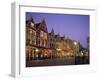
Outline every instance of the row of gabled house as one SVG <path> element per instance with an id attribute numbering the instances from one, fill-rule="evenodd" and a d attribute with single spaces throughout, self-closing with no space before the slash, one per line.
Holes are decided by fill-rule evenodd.
<path id="1" fill-rule="evenodd" d="M 67 37 L 67 40 L 65 36 L 60 36 L 60 34 L 55 34 L 54 30 L 52 28 L 51 32 L 48 32 L 47 26 L 44 18 L 41 19 L 40 23 L 35 23 L 34 18 L 31 16 L 29 20 L 26 21 L 26 58 L 27 60 L 40 59 L 55 58 L 59 57 L 60 58 L 68 56 L 74 56 L 77 51 L 78 53 L 79 49 L 79 42 L 78 42 L 74 40 L 72 40 L 68 38 Z"/>

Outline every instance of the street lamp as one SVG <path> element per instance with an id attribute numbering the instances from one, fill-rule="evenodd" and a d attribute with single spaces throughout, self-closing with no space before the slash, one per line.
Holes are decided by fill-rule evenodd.
<path id="1" fill-rule="evenodd" d="M 78 52 L 77 47 L 78 43 L 75 41 L 73 42 L 74 46 L 75 50 L 74 49 L 75 53 L 75 57 L 77 54 L 77 50 Z"/>
<path id="2" fill-rule="evenodd" d="M 36 53 L 37 52 L 40 50 L 36 49 Z"/>
<path id="3" fill-rule="evenodd" d="M 77 45 L 77 43 L 78 42 L 74 41 L 74 45 Z"/>
<path id="4" fill-rule="evenodd" d="M 38 54 L 39 50 L 36 48 L 35 52 L 36 50 L 36 58 L 38 58 Z"/>

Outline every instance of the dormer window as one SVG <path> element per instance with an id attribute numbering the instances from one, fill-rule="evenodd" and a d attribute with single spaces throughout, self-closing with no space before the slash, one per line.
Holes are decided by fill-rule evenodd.
<path id="1" fill-rule="evenodd" d="M 32 21 L 31 23 L 31 27 L 34 27 L 34 23 Z"/>

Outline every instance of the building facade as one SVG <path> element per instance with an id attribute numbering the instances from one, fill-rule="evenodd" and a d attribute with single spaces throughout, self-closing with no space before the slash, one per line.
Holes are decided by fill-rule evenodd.
<path id="1" fill-rule="evenodd" d="M 76 43 L 77 41 L 69 39 L 64 36 L 63 37 L 59 35 L 61 34 L 55 34 L 53 27 L 51 31 L 49 34 L 46 23 L 45 18 L 42 18 L 40 22 L 41 23 L 35 23 L 34 18 L 31 16 L 29 20 L 26 21 L 26 59 L 29 60 L 41 59 L 45 59 L 49 58 L 49 59 L 53 58 L 57 57 L 55 58 L 60 58 L 68 56 L 74 56 L 75 54 L 75 52 L 77 52 L 79 48 L 78 46 L 78 42 L 76 45 L 75 41 Z"/>
<path id="2" fill-rule="evenodd" d="M 36 42 L 36 30 L 35 23 L 32 17 L 30 17 L 30 20 L 26 21 L 26 58 L 27 60 L 31 60 L 36 56 L 34 55 L 35 53 L 36 46 L 35 48 Z"/>
<path id="3" fill-rule="evenodd" d="M 51 58 L 56 57 L 56 42 L 55 35 L 53 27 L 50 33 L 49 34 L 48 40 L 49 39 L 48 41 L 49 47 L 52 53 L 51 54 Z"/>

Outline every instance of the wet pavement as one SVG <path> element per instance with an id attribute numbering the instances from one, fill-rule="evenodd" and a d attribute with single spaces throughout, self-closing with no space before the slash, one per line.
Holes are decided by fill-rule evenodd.
<path id="1" fill-rule="evenodd" d="M 59 58 L 47 59 L 39 60 L 35 60 L 27 61 L 26 63 L 26 67 L 36 67 L 39 66 L 37 67 L 42 66 L 52 66 L 65 65 L 74 65 L 85 64 L 89 64 L 89 58 L 87 57 L 66 57 L 64 58 Z"/>
<path id="2" fill-rule="evenodd" d="M 27 61 L 26 63 L 26 67 L 30 67 L 41 66 L 50 66 L 63 65 L 74 65 L 75 63 L 75 58 L 73 57 L 69 57 L 65 58 L 61 58 L 49 59 L 41 60 L 37 60 Z"/>

